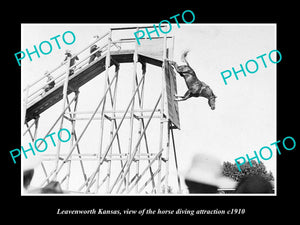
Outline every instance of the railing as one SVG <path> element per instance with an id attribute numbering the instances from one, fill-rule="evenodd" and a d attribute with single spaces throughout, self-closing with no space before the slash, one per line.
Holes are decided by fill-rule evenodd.
<path id="1" fill-rule="evenodd" d="M 72 58 L 78 57 L 79 59 L 70 68 L 67 64 L 68 60 L 64 61 L 59 65 L 49 72 L 45 72 L 45 74 L 31 84 L 27 85 L 25 89 L 23 89 L 24 93 L 24 103 L 25 113 L 27 108 L 34 104 L 59 87 L 64 84 L 65 73 L 69 72 L 70 70 L 74 70 L 73 78 L 77 72 L 81 71 L 86 68 L 86 67 L 95 63 L 100 59 L 98 58 L 93 61 L 94 62 L 89 63 L 89 60 L 92 55 L 101 50 L 102 54 L 100 55 L 106 55 L 108 47 L 108 42 L 105 38 L 114 31 L 142 28 L 153 28 L 153 26 L 149 26 L 135 27 L 130 27 L 112 28 L 107 32 L 103 35 L 97 38 L 91 43 L 80 51 L 72 56 Z M 134 49 L 133 45 L 136 41 L 135 38 L 124 38 L 111 41 L 111 47 L 115 47 L 115 49 L 119 50 L 123 49 Z M 45 90 L 54 80 L 55 86 L 50 89 L 51 90 L 45 91 Z M 99 47 L 92 52 L 90 52 L 91 46 L 95 45 L 95 44 Z M 53 78 L 51 80 L 47 81 L 49 75 Z M 126 48 L 126 44 L 131 45 L 127 48 Z M 152 39 L 156 39 L 154 36 Z M 104 43 L 100 41 L 105 41 Z"/>
<path id="2" fill-rule="evenodd" d="M 44 97 L 45 95 L 50 93 L 53 90 L 49 90 L 47 94 L 44 90 L 50 83 L 54 81 L 57 88 L 59 86 L 64 83 L 65 73 L 73 68 L 74 74 L 79 70 L 85 67 L 89 64 L 89 58 L 98 51 L 106 52 L 107 48 L 107 43 L 102 44 L 99 48 L 90 53 L 90 52 L 85 56 L 87 49 L 89 52 L 90 47 L 95 44 L 99 44 L 101 40 L 107 36 L 110 33 L 108 32 L 103 35 L 104 36 L 99 37 L 94 41 L 86 47 L 77 53 L 71 56 L 73 58 L 77 56 L 79 59 L 76 63 L 69 68 L 69 65 L 66 65 L 67 61 L 62 62 L 61 64 L 31 84 L 27 86 L 24 90 L 25 94 L 25 98 L 24 101 L 27 109 L 29 105 L 33 104 Z M 49 81 L 45 80 L 49 75 L 53 78 Z M 51 88 L 55 90 L 55 87 Z M 94 61 L 90 64 L 95 63 Z M 96 61 L 98 60 L 93 60 Z"/>

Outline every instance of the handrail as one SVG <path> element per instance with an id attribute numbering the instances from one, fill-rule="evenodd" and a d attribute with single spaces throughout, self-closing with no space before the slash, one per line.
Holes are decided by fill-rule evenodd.
<path id="1" fill-rule="evenodd" d="M 33 92 L 27 99 L 27 105 L 29 105 L 33 103 L 43 92 L 40 91 L 50 83 L 54 81 L 55 81 L 55 86 L 57 87 L 61 85 L 64 81 L 64 77 L 63 75 L 67 72 L 65 71 L 64 71 L 54 79 L 49 81 L 44 85 L 38 89 Z M 104 44 L 103 46 L 97 49 L 90 53 L 85 57 L 79 61 L 74 64 L 73 66 L 69 67 L 69 70 L 74 68 L 76 67 L 85 61 L 86 61 L 96 52 L 100 50 L 105 53 L 106 50 L 107 52 L 107 44 Z M 86 62 L 81 67 L 74 69 L 74 75 L 76 69 L 78 70 L 85 66 L 86 65 L 90 63 Z M 118 48 L 115 43 L 110 44 L 113 46 L 114 46 Z M 98 59 L 93 62 L 94 63 L 100 59 Z"/>
<path id="2" fill-rule="evenodd" d="M 77 56 L 87 49 L 89 48 L 97 42 L 104 38 L 106 36 L 111 32 L 109 31 L 107 32 L 103 35 L 101 36 L 91 43 L 86 47 L 81 50 L 72 56 L 72 57 L 76 57 Z M 63 62 L 54 69 L 47 74 L 33 82 L 30 86 L 29 84 L 29 88 L 33 86 L 35 84 L 40 81 L 44 78 L 49 74 L 53 73 L 54 72 L 65 64 L 66 64 L 66 61 Z M 22 90 L 25 91 L 26 91 L 26 87 L 25 89 Z"/>
<path id="3" fill-rule="evenodd" d="M 63 75 L 67 72 L 65 70 L 62 72 L 53 79 L 49 81 L 48 81 L 28 95 L 26 100 L 25 101 L 27 104 L 27 106 L 33 103 L 43 92 L 40 92 L 52 82 L 54 81 L 55 82 L 55 86 L 59 86 L 63 81 L 64 77 Z M 82 58 L 77 63 L 76 61 L 74 65 L 70 67 L 69 66 L 69 70 L 74 69 L 74 70 L 74 74 L 76 69 L 75 68 L 81 65 L 78 69 L 80 69 L 84 66 L 88 64 L 87 60 L 94 54 L 98 51 L 100 50 L 105 53 L 107 47 L 107 43 L 102 45 L 100 48 L 96 49 L 92 52 L 90 52 L 87 56 Z M 29 88 L 31 88 L 49 75 L 61 68 L 66 64 L 66 60 L 60 64 L 60 65 L 37 80 L 30 85 L 29 85 L 23 90 L 27 92 Z M 98 38 L 76 54 L 72 55 L 72 59 L 73 58 L 77 56 L 86 50 L 109 34 L 109 32 L 106 33 Z M 118 46 L 114 43 L 112 44 L 118 48 Z M 85 62 L 86 60 L 86 63 L 82 63 Z"/>
<path id="4" fill-rule="evenodd" d="M 26 94 L 24 101 L 24 105 L 26 104 L 25 111 L 28 107 L 28 106 L 33 104 L 41 98 L 48 94 L 60 85 L 61 85 L 64 80 L 65 74 L 68 70 L 64 67 L 70 65 L 66 65 L 67 61 L 63 61 L 63 62 L 52 70 L 36 80 L 32 83 L 26 86 L 27 87 L 23 90 Z M 89 52 L 85 57 L 80 56 L 82 53 L 98 42 L 102 40 L 113 31 L 123 30 L 127 29 L 146 28 L 153 28 L 153 26 L 142 26 L 138 27 L 134 26 L 132 27 L 128 27 L 110 28 L 110 30 L 99 37 L 75 54 L 72 55 L 72 58 L 79 56 L 80 60 L 76 61 L 69 69 L 74 71 L 74 75 L 79 70 L 89 64 L 88 59 L 99 50 L 102 51 L 103 55 L 104 55 L 108 48 L 108 42 L 101 43 L 99 48 L 95 49 L 93 52 Z M 119 51 L 121 49 L 121 45 L 135 42 L 135 38 L 122 38 L 124 39 L 111 40 L 110 42 L 112 47 L 116 47 Z M 47 93 L 43 91 L 49 84 L 54 81 L 56 86 L 48 92 Z M 46 78 L 52 74 L 53 79 L 45 82 L 41 83 L 42 80 Z M 161 37 L 154 37 L 151 39 L 158 39 Z M 95 63 L 95 62 L 100 59 L 96 59 L 91 63 Z M 45 93 L 45 95 L 42 94 Z"/>

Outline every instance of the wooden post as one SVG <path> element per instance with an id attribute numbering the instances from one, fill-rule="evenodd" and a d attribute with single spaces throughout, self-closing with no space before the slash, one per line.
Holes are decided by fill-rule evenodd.
<path id="1" fill-rule="evenodd" d="M 164 147 L 163 145 L 164 135 L 164 128 L 165 122 L 166 122 L 164 118 L 165 108 L 165 94 L 166 90 L 165 77 L 165 70 L 166 50 L 166 44 L 167 39 L 166 38 L 166 33 L 164 36 L 163 48 L 162 67 L 162 75 L 161 79 L 162 83 L 161 90 L 162 100 L 161 98 L 160 113 L 160 136 L 159 147 L 159 151 L 163 150 Z M 161 171 L 162 157 L 163 151 L 162 152 L 158 158 L 158 177 L 156 190 L 160 195 L 161 191 Z"/>
<path id="2" fill-rule="evenodd" d="M 182 191 L 180 177 L 179 172 L 177 159 L 176 150 L 175 141 L 173 131 L 173 129 L 171 129 L 172 141 L 173 148 L 174 152 L 174 156 L 176 169 L 177 174 L 178 188 L 179 189 L 178 191 L 181 195 Z"/>
<path id="3" fill-rule="evenodd" d="M 102 156 L 103 137 L 104 129 L 104 113 L 106 102 L 107 93 L 106 91 L 108 84 L 107 86 L 107 81 L 109 77 L 109 69 L 111 60 L 110 59 L 110 53 L 111 41 L 112 33 L 111 30 L 108 36 L 108 47 L 105 60 L 105 74 L 104 85 L 103 94 L 104 98 L 101 112 L 101 116 L 100 133 L 99 152 L 99 157 L 98 161 L 100 161 Z M 97 174 L 95 191 L 97 194 L 99 187 L 100 170 L 100 166 Z M 110 86 L 109 89 L 110 91 Z"/>
<path id="4" fill-rule="evenodd" d="M 165 182 L 164 184 L 166 192 L 167 192 L 168 188 L 169 170 L 169 163 L 170 147 L 170 122 L 168 122 L 167 125 L 167 138 L 166 149 L 165 153 L 166 151 L 165 162 Z"/>
<path id="5" fill-rule="evenodd" d="M 132 86 L 132 94 L 134 97 L 131 107 L 130 118 L 130 126 L 129 135 L 128 154 L 128 160 L 130 160 L 131 156 L 133 133 L 133 127 L 134 119 L 133 114 L 134 116 L 135 98 L 135 92 L 136 86 L 137 68 L 137 63 L 138 59 L 137 50 L 138 47 L 136 42 L 135 44 L 135 48 L 133 58 L 133 76 L 132 81 L 133 79 Z M 130 181 L 130 169 L 127 174 L 127 179 L 125 179 L 126 183 L 126 190 L 128 190 L 128 186 Z M 135 30 L 138 31 L 138 28 Z"/>
<path id="6" fill-rule="evenodd" d="M 67 60 L 66 67 L 67 67 L 65 76 L 64 80 L 65 78 L 63 89 L 62 109 L 62 112 L 66 111 L 65 110 L 66 101 L 67 97 L 68 84 L 69 78 L 69 70 L 71 57 L 70 56 Z M 57 151 L 56 161 L 55 166 L 55 171 L 56 171 L 53 179 L 56 180 L 58 172 L 57 171 L 59 162 L 60 154 L 61 142 L 58 142 Z M 61 118 L 60 127 L 59 125 L 59 129 L 60 131 L 63 127 L 64 116 L 62 116 Z"/>
<path id="7" fill-rule="evenodd" d="M 72 148 L 75 138 L 75 127 L 76 119 L 75 121 L 76 114 L 73 114 L 72 119 L 74 120 L 71 120 L 72 129 L 71 134 L 70 149 Z M 69 160 L 68 163 L 68 169 L 66 185 L 66 189 L 69 189 L 69 181 L 71 173 L 71 160 Z M 75 93 L 75 102 L 73 111 L 75 111 L 77 110 L 78 96 L 79 92 L 77 90 Z M 68 107 L 69 111 L 70 113 L 71 111 L 70 107 Z M 68 105 L 70 106 L 69 102 L 67 97 Z"/>
<path id="8" fill-rule="evenodd" d="M 113 111 L 116 110 L 116 100 L 117 92 L 118 76 L 119 66 L 120 65 L 116 66 L 115 73 L 116 79 L 113 96 L 111 96 L 111 100 Z M 111 160 L 109 160 L 108 163 L 107 172 L 106 189 L 106 193 L 109 193 L 110 182 L 111 174 Z M 110 141 L 111 141 L 113 137 L 113 133 L 115 126 L 115 121 L 117 120 L 113 120 L 111 121 L 110 134 Z M 112 155 L 112 147 L 111 147 L 108 153 L 108 154 L 111 159 Z M 113 113 L 113 116 L 115 116 L 115 113 Z M 107 81 L 109 84 L 109 79 Z M 119 160 L 122 162 L 122 159 Z"/>
<path id="9" fill-rule="evenodd" d="M 141 117 L 139 121 L 139 126 L 138 135 L 141 136 L 141 134 L 143 127 L 144 122 L 143 115 L 143 110 L 144 92 L 145 77 L 146 69 L 146 64 L 142 65 L 142 74 L 143 80 L 141 89 L 141 93 L 138 92 L 139 104 L 140 115 Z M 135 177 L 138 178 L 139 174 L 140 161 L 139 159 L 136 163 L 136 172 Z M 138 182 L 137 182 L 135 187 L 135 192 L 138 193 Z M 138 147 L 137 155 L 140 156 L 140 144 Z M 137 78 L 136 81 L 137 83 Z"/>

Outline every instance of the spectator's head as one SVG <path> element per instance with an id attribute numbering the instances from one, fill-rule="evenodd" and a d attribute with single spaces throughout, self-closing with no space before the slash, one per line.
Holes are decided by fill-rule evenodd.
<path id="1" fill-rule="evenodd" d="M 212 156 L 203 154 L 196 154 L 193 158 L 190 168 L 186 174 L 185 179 L 187 185 L 190 193 L 217 193 L 219 188 L 234 188 L 236 183 L 232 180 L 222 176 L 222 165 L 220 161 L 216 158 Z"/>
<path id="2" fill-rule="evenodd" d="M 32 178 L 34 174 L 34 169 L 28 169 L 30 170 L 23 171 L 23 186 L 26 190 L 27 189 L 31 182 Z"/>
<path id="3" fill-rule="evenodd" d="M 236 193 L 273 193 L 273 189 L 271 183 L 268 181 L 263 177 L 259 175 L 255 175 L 251 176 L 246 176 L 241 179 L 238 184 L 236 189 Z"/>
<path id="4" fill-rule="evenodd" d="M 21 160 L 23 172 L 23 185 L 24 189 L 28 189 L 29 187 L 34 174 L 34 168 L 41 162 L 39 158 L 38 157 L 27 159 L 23 157 L 22 158 Z"/>
<path id="5" fill-rule="evenodd" d="M 72 55 L 71 50 L 67 49 L 65 52 L 65 55 L 70 56 Z"/>
<path id="6" fill-rule="evenodd" d="M 31 182 L 32 179 L 34 175 L 34 171 L 37 166 L 42 162 L 40 158 L 37 156 L 33 157 L 35 158 L 26 159 L 22 157 L 21 163 L 22 161 L 23 177 L 23 184 L 24 190 L 23 188 L 24 193 L 33 194 L 40 194 L 53 193 L 57 194 L 59 193 L 63 193 L 59 182 L 55 181 L 52 181 L 42 188 L 36 188 L 32 187 Z"/>

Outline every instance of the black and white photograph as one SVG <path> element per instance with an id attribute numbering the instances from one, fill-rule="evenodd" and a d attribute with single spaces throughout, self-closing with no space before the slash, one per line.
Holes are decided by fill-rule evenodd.
<path id="1" fill-rule="evenodd" d="M 136 14 L 122 13 L 109 16 L 105 13 L 84 18 L 77 16 L 51 18 L 16 17 L 13 26 L 16 31 L 14 37 L 7 46 L 7 64 L 12 70 L 5 83 L 15 83 L 13 91 L 4 93 L 3 111 L 9 115 L 10 127 L 5 136 L 5 162 L 11 198 L 25 214 L 35 207 L 36 213 L 56 219 L 82 218 L 86 219 L 119 218 L 145 218 L 156 217 L 193 218 L 198 219 L 211 217 L 237 219 L 241 220 L 266 215 L 282 216 L 297 209 L 288 204 L 297 174 L 296 163 L 296 132 L 291 128 L 296 126 L 296 80 L 296 59 L 293 54 L 298 46 L 291 47 L 295 38 L 286 32 L 288 25 L 280 16 L 266 17 L 205 17 L 198 8 L 173 6 L 167 10 L 157 10 L 156 15 L 140 11 Z"/>
<path id="2" fill-rule="evenodd" d="M 165 22 L 164 26 L 129 24 L 22 24 L 22 49 L 26 49 L 24 59 L 20 60 L 21 65 L 24 107 L 22 115 L 24 122 L 21 152 L 23 171 L 32 171 L 30 186 L 22 187 L 23 194 L 96 194 L 140 194 L 144 195 L 169 194 L 183 195 L 190 194 L 236 194 L 238 183 L 251 174 L 256 187 L 244 193 L 259 194 L 276 194 L 276 156 L 266 150 L 259 152 L 260 148 L 276 141 L 276 66 L 281 59 L 281 53 L 276 51 L 276 24 L 186 24 L 178 25 Z M 194 190 L 194 183 L 199 183 L 199 190 Z M 23 174 L 23 185 L 28 178 Z M 244 165 L 235 158 L 244 159 Z M 254 149 L 258 155 L 255 159 Z"/>

